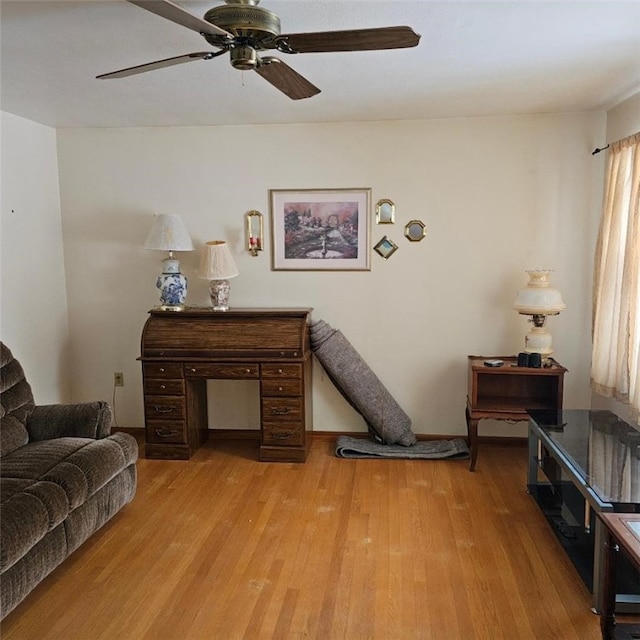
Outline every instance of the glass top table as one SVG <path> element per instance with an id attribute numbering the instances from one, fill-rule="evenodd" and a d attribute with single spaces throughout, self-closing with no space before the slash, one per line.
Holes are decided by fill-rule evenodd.
<path id="1" fill-rule="evenodd" d="M 624 505 L 640 505 L 640 429 L 628 424 L 609 411 L 585 410 L 545 411 L 530 410 L 531 427 L 542 442 L 554 450 L 581 482 L 592 491 L 600 506 L 613 505 L 606 510 L 619 510 Z"/>
<path id="2" fill-rule="evenodd" d="M 529 410 L 529 433 L 528 490 L 537 502 L 586 585 L 592 591 L 594 610 L 602 611 L 601 575 L 604 559 L 604 533 L 600 519 L 595 517 L 596 513 L 617 512 L 640 513 L 640 428 L 630 425 L 609 411 L 593 410 Z M 637 612 L 640 593 L 640 578 L 637 573 L 631 572 L 621 578 L 616 606 L 619 612 Z"/>

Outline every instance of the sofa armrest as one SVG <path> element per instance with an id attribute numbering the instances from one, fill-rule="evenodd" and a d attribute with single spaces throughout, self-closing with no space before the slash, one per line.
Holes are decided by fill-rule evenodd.
<path id="1" fill-rule="evenodd" d="M 28 418 L 26 427 L 29 433 L 30 440 L 47 440 L 62 437 L 82 437 L 100 439 L 109 435 L 112 421 L 112 414 L 110 405 L 103 401 L 95 401 L 90 403 L 43 405 L 36 406 Z"/>

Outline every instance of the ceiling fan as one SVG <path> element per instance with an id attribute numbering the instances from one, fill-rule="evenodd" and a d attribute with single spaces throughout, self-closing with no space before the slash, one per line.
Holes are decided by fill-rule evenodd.
<path id="1" fill-rule="evenodd" d="M 153 70 L 197 60 L 209 60 L 229 52 L 231 65 L 239 70 L 253 70 L 283 93 L 294 100 L 312 97 L 321 90 L 277 57 L 258 55 L 261 51 L 275 50 L 285 54 L 396 49 L 416 46 L 421 38 L 410 27 L 402 26 L 336 31 L 280 34 L 280 19 L 271 11 L 258 7 L 259 0 L 225 0 L 225 4 L 209 9 L 202 20 L 168 0 L 127 0 L 131 3 L 201 34 L 210 45 L 217 47 L 216 51 L 196 52 L 127 68 L 96 76 L 100 79 L 120 78 Z"/>

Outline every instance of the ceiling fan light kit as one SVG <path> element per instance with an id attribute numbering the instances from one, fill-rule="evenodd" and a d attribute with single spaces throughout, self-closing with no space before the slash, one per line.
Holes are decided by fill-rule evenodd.
<path id="1" fill-rule="evenodd" d="M 320 93 L 320 89 L 277 57 L 271 56 L 260 57 L 259 52 L 273 50 L 286 54 L 325 52 L 339 52 L 394 49 L 413 47 L 419 43 L 420 37 L 408 26 L 399 26 L 337 31 L 282 34 L 279 16 L 268 10 L 258 7 L 259 0 L 225 0 L 225 4 L 209 9 L 202 20 L 168 0 L 127 0 L 129 2 L 196 32 L 219 51 L 193 53 L 126 68 L 97 76 L 98 80 L 120 78 L 197 60 L 208 60 L 229 52 L 230 62 L 235 69 L 246 71 L 254 70 L 276 88 L 293 100 L 308 98 Z"/>

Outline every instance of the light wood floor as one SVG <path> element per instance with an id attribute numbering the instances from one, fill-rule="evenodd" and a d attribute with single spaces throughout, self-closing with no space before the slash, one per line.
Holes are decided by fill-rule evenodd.
<path id="1" fill-rule="evenodd" d="M 333 456 L 334 440 L 317 438 L 306 464 L 258 463 L 255 442 L 210 442 L 190 462 L 139 460 L 139 487 L 136 499 L 43 582 L 2 624 L 3 640 L 159 640 L 312 639 L 316 640 L 414 639 L 453 640 L 600 640 L 599 618 L 590 611 L 590 596 L 525 488 L 526 449 L 518 447 L 481 446 L 476 473 L 468 472 L 468 461 L 343 460 Z"/>

